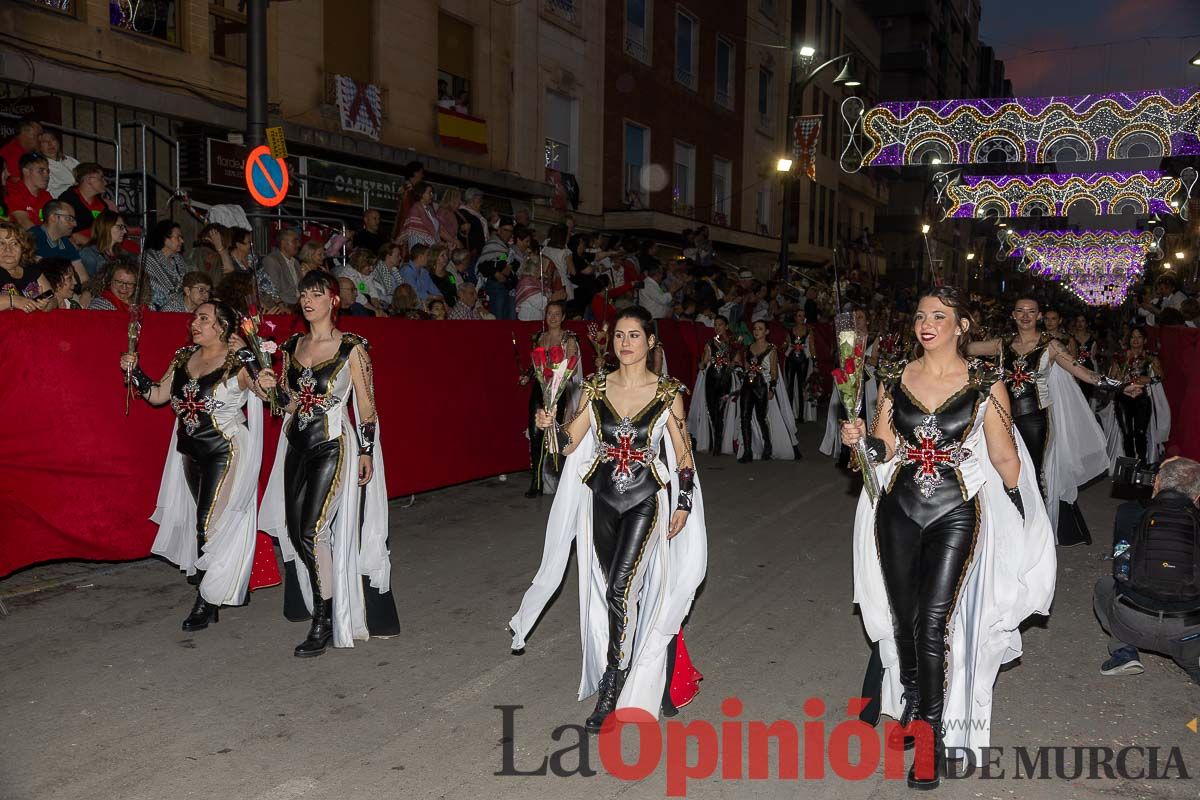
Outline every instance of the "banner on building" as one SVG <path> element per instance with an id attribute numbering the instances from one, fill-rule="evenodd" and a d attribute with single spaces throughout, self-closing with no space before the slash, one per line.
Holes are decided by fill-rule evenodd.
<path id="1" fill-rule="evenodd" d="M 815 179 L 815 161 L 822 119 L 821 115 L 798 116 L 795 121 L 793 133 L 793 155 L 794 167 L 800 172 L 806 175 L 811 179 Z"/>
<path id="2" fill-rule="evenodd" d="M 348 76 L 334 75 L 336 96 L 342 130 L 365 135 L 378 142 L 380 135 L 382 115 L 382 99 L 378 85 L 359 82 Z"/>

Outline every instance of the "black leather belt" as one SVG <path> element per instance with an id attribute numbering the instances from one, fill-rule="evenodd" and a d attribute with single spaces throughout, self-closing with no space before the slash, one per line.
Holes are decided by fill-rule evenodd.
<path id="1" fill-rule="evenodd" d="M 1136 611 L 1163 619 L 1179 619 L 1185 624 L 1200 623 L 1200 610 L 1196 609 L 1189 610 L 1163 611 L 1147 608 L 1136 603 L 1124 595 L 1117 595 L 1117 601 L 1123 605 Z"/>

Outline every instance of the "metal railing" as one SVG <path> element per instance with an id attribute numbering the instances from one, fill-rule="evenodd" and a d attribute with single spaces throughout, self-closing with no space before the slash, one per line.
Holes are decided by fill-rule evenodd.
<path id="1" fill-rule="evenodd" d="M 114 179 L 111 189 L 111 194 L 115 204 L 119 200 L 121 183 L 122 155 L 119 139 L 107 137 L 66 126 L 48 123 L 43 123 L 44 128 L 87 140 L 99 145 L 113 148 L 113 161 Z M 0 112 L 0 119 L 6 119 L 20 122 L 24 117 L 6 112 Z M 14 179 L 19 179 L 20 176 L 9 176 Z"/>
<path id="2" fill-rule="evenodd" d="M 143 230 L 148 229 L 152 215 L 157 216 L 159 208 L 152 198 L 151 189 L 160 189 L 168 195 L 168 207 L 180 193 L 180 148 L 177 140 L 147 123 L 139 121 L 124 122 L 118 121 L 116 125 L 117 140 L 123 147 L 128 132 L 136 164 L 131 172 L 137 179 L 141 203 L 141 210 L 129 209 L 140 217 Z M 149 165 L 150 153 L 148 142 L 160 142 L 168 148 L 170 157 L 166 182 L 161 179 L 156 170 L 152 170 Z M 120 169 L 118 169 L 118 181 L 120 178 Z"/>

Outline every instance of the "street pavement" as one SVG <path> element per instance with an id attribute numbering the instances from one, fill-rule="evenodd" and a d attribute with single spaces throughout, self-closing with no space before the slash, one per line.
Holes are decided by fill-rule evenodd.
<path id="1" fill-rule="evenodd" d="M 174 567 L 153 559 L 125 565 L 61 565 L 31 570 L 0 583 L 10 615 L 0 619 L 0 800 L 222 798 L 257 800 L 392 798 L 661 798 L 668 793 L 668 771 L 662 764 L 641 780 L 622 780 L 605 770 L 594 738 L 585 742 L 592 776 L 504 775 L 506 751 L 515 771 L 536 771 L 547 756 L 560 750 L 559 771 L 579 771 L 581 747 L 576 729 L 554 729 L 583 723 L 592 703 L 575 701 L 581 667 L 575 569 L 519 657 L 510 653 L 506 626 L 539 562 L 550 498 L 524 499 L 527 475 L 515 474 L 391 503 L 393 584 L 404 628 L 401 635 L 302 660 L 291 655 L 308 626 L 283 620 L 280 588 L 258 591 L 249 607 L 223 610 L 220 623 L 193 634 L 180 631 L 194 594 Z M 851 527 L 854 502 L 847 476 L 816 452 L 818 431 L 810 424 L 801 428 L 804 460 L 737 465 L 732 458 L 699 458 L 708 518 L 709 570 L 686 630 L 687 645 L 704 677 L 701 694 L 673 723 L 739 721 L 721 741 L 735 752 L 710 777 L 685 783 L 692 798 L 911 798 L 903 780 L 886 780 L 878 768 L 863 780 L 841 779 L 827 762 L 823 779 L 780 780 L 773 747 L 768 781 L 746 779 L 734 734 L 752 720 L 812 722 L 803 705 L 811 697 L 826 702 L 825 737 L 846 717 L 845 704 L 859 689 L 869 649 L 851 602 Z M 952 798 L 1195 798 L 1199 792 L 1195 779 L 1103 777 L 1018 779 L 1016 747 L 1064 747 L 1068 769 L 1074 761 L 1073 747 L 1157 747 L 1160 772 L 1176 747 L 1189 777 L 1200 771 L 1200 736 L 1186 725 L 1200 714 L 1200 690 L 1166 659 L 1144 654 L 1145 675 L 1102 677 L 1107 642 L 1091 612 L 1091 586 L 1110 566 L 1104 558 L 1116 502 L 1104 480 L 1084 491 L 1080 503 L 1098 543 L 1059 552 L 1058 591 L 1051 618 L 1028 624 L 1020 664 L 1000 674 L 995 690 L 992 743 L 1004 749 L 989 780 L 976 776 L 944 783 L 937 796 Z M 1129 751 L 1126 770 L 1148 769 L 1149 756 Z M 727 697 L 742 701 L 742 713 L 731 717 L 721 711 Z M 631 764 L 638 758 L 629 732 L 622 755 Z M 514 706 L 508 733 L 499 706 Z"/>

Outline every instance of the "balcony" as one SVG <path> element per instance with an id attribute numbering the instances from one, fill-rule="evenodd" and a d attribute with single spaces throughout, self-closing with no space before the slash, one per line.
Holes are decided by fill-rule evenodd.
<path id="1" fill-rule="evenodd" d="M 696 88 L 696 73 L 689 67 L 677 66 L 675 70 L 675 81 L 694 91 Z"/>
<path id="2" fill-rule="evenodd" d="M 625 39 L 625 43 L 624 48 L 626 53 L 632 57 L 646 64 L 650 64 L 650 54 L 644 43 L 644 39 L 631 37 L 627 35 Z"/>
<path id="3" fill-rule="evenodd" d="M 715 92 L 715 101 L 718 105 L 731 110 L 734 108 L 733 97 L 729 91 L 721 89 L 717 89 Z"/>

